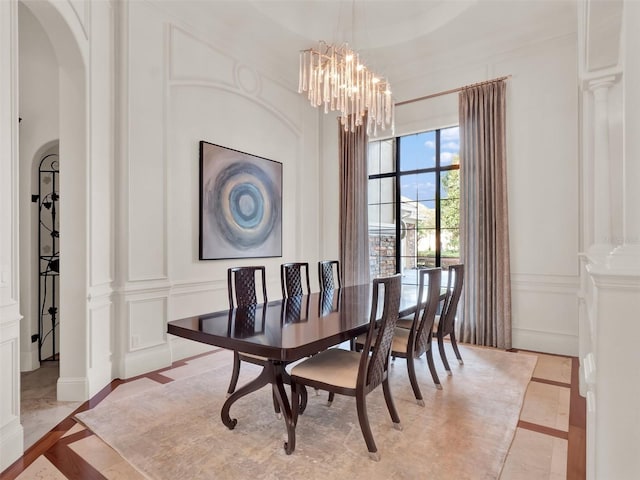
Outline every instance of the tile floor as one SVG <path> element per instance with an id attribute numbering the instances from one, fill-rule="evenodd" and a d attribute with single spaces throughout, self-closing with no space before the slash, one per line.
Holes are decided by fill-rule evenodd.
<path id="1" fill-rule="evenodd" d="M 23 374 L 23 385 L 28 388 L 23 394 L 23 422 L 25 430 L 25 443 L 32 443 L 37 436 L 42 437 L 39 442 L 27 449 L 24 456 L 15 464 L 0 475 L 1 480 L 62 479 L 118 479 L 135 480 L 145 478 L 99 438 L 68 416 L 79 405 L 53 401 L 51 395 L 55 395 L 56 365 L 45 365 L 46 370 L 36 375 Z M 575 464 L 583 445 L 569 446 L 569 429 L 584 429 L 584 418 L 579 418 L 578 425 L 570 425 L 570 409 L 580 408 L 577 390 L 576 359 L 528 352 L 518 352 L 524 355 L 537 355 L 538 362 L 526 394 L 519 423 L 500 480 L 584 479 L 584 466 Z M 196 374 L 212 366 L 212 362 L 229 362 L 230 352 L 220 351 L 213 354 L 206 354 L 184 361 L 175 362 L 172 367 L 124 382 L 115 381 L 91 402 L 86 402 L 79 410 L 91 408 L 101 401 L 108 402 L 172 380 Z M 43 389 L 40 397 L 34 387 L 39 382 Z"/>
<path id="2" fill-rule="evenodd" d="M 44 361 L 39 369 L 21 374 L 21 420 L 24 431 L 24 446 L 25 450 L 34 444 L 54 426 L 72 413 L 83 402 L 57 402 L 56 397 L 56 384 L 59 374 L 59 361 Z"/>

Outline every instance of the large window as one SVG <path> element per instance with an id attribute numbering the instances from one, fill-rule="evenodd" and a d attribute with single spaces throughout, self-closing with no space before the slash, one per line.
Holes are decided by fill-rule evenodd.
<path id="1" fill-rule="evenodd" d="M 427 266 L 445 266 L 459 261 L 460 242 L 459 229 L 459 131 L 458 126 L 409 135 L 369 143 L 368 161 L 369 185 L 368 192 L 371 277 L 402 272 L 404 284 L 417 284 L 416 268 Z"/>

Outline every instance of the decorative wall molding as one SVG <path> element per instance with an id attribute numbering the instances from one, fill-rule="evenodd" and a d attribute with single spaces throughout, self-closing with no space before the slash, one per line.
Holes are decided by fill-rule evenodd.
<path id="1" fill-rule="evenodd" d="M 166 342 L 166 325 L 168 316 L 167 301 L 167 296 L 154 296 L 127 300 L 128 310 L 128 352 L 133 352 L 165 344 Z"/>
<path id="2" fill-rule="evenodd" d="M 598 264 L 588 264 L 586 267 L 587 271 L 593 280 L 596 287 L 602 291 L 607 291 L 611 290 L 628 294 L 631 292 L 638 292 L 640 295 L 640 272 L 630 271 L 622 271 L 612 270 L 606 267 Z"/>
<path id="3" fill-rule="evenodd" d="M 112 282 L 109 281 L 105 283 L 91 286 L 88 289 L 87 299 L 90 304 L 100 304 L 106 302 L 111 302 L 114 291 L 112 287 Z"/>
<path id="4" fill-rule="evenodd" d="M 281 108 L 271 101 L 265 90 L 266 82 L 273 84 L 284 94 L 291 97 L 292 102 L 298 102 L 297 92 L 292 91 L 289 86 L 282 83 L 257 71 L 245 63 L 213 45 L 209 42 L 197 37 L 176 24 L 171 24 L 167 32 L 169 45 L 167 62 L 168 80 L 169 87 L 178 86 L 197 86 L 218 89 L 243 96 L 250 99 L 273 114 L 297 136 L 301 137 L 302 132 L 300 128 L 299 121 L 291 116 L 291 110 Z M 176 44 L 187 40 L 193 44 L 186 51 L 197 48 L 207 51 L 212 57 L 212 65 L 216 65 L 215 71 L 207 72 L 206 67 L 199 71 L 181 72 L 176 63 L 176 57 L 173 50 L 182 51 Z M 213 61 L 214 59 L 222 60 L 229 69 L 227 72 Z"/>
<path id="5" fill-rule="evenodd" d="M 556 294 L 577 295 L 580 287 L 580 277 L 577 275 L 568 275 L 530 274 L 511 274 L 512 291 L 517 292 L 531 292 Z"/>
<path id="6" fill-rule="evenodd" d="M 113 292 L 121 296 L 123 296 L 127 299 L 132 296 L 139 296 L 163 294 L 167 295 L 171 286 L 167 278 L 156 278 L 154 279 L 131 281 L 126 282 L 123 286 L 115 288 Z"/>
<path id="7" fill-rule="evenodd" d="M 186 281 L 172 282 L 170 289 L 170 296 L 179 296 L 196 294 L 201 293 L 208 293 L 218 291 L 227 291 L 227 285 L 225 280 L 195 280 L 193 281 Z"/>
<path id="8" fill-rule="evenodd" d="M 91 2 L 85 2 L 79 3 L 68 0 L 70 7 L 73 12 L 84 35 L 85 40 L 90 40 L 90 32 L 91 24 L 90 20 L 91 12 Z M 83 7 L 82 11 L 78 11 L 80 6 Z"/>

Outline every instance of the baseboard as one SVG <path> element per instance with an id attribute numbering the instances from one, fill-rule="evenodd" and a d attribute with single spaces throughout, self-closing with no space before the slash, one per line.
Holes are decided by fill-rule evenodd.
<path id="1" fill-rule="evenodd" d="M 20 368 L 21 372 L 29 372 L 38 369 L 40 366 L 40 362 L 38 358 L 38 349 L 23 351 L 20 352 Z"/>
<path id="2" fill-rule="evenodd" d="M 173 362 L 211 351 L 217 348 L 209 345 L 179 337 L 168 335 L 171 352 L 171 357 Z"/>
<path id="3" fill-rule="evenodd" d="M 172 360 L 171 349 L 168 342 L 159 345 L 134 351 L 125 354 L 121 364 L 122 366 L 120 374 L 120 379 L 126 379 L 171 366 Z"/>
<path id="4" fill-rule="evenodd" d="M 84 401 L 89 399 L 89 380 L 85 377 L 60 377 L 57 382 L 57 401 Z"/>
<path id="5" fill-rule="evenodd" d="M 99 363 L 99 367 L 90 369 L 88 374 L 89 378 L 89 398 L 91 398 L 99 392 L 113 380 L 112 373 L 112 365 L 111 361 L 104 360 L 106 361 Z"/>
<path id="6" fill-rule="evenodd" d="M 574 335 L 552 332 L 539 331 L 535 330 L 514 328 L 512 332 L 512 344 L 513 348 L 539 352 L 571 356 L 579 356 L 579 343 L 578 336 Z"/>
<path id="7" fill-rule="evenodd" d="M 23 428 L 18 419 L 16 419 L 0 429 L 0 472 L 2 472 L 23 455 L 24 445 L 24 433 Z"/>

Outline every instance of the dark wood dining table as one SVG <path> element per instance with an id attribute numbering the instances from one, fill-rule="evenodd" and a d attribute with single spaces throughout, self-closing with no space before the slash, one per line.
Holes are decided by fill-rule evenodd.
<path id="1" fill-rule="evenodd" d="M 170 321 L 167 326 L 169 334 L 236 351 L 241 354 L 259 355 L 268 359 L 261 373 L 254 379 L 237 390 L 226 399 L 221 410 L 221 421 L 230 429 L 236 428 L 237 420 L 230 417 L 230 409 L 237 400 L 269 383 L 273 386 L 273 395 L 281 410 L 289 439 L 284 445 L 286 453 L 291 453 L 295 447 L 295 425 L 292 418 L 290 401 L 285 389 L 289 376 L 284 367 L 288 364 L 349 340 L 367 332 L 370 316 L 372 288 L 371 283 L 273 301 L 248 307 L 226 310 Z M 402 299 L 400 308 L 403 314 L 410 314 L 416 307 L 416 295 L 409 292 Z"/>

